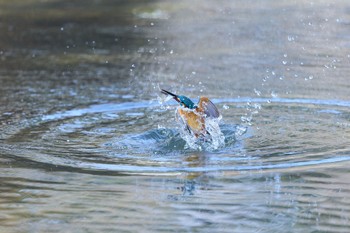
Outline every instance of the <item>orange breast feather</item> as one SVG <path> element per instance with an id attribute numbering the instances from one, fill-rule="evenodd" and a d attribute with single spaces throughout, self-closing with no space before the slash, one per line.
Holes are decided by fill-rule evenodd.
<path id="1" fill-rule="evenodd" d="M 200 111 L 194 110 L 186 110 L 179 108 L 178 111 L 179 114 L 186 123 L 195 134 L 196 136 L 199 134 L 204 134 L 205 132 L 205 120 L 203 116 Z"/>

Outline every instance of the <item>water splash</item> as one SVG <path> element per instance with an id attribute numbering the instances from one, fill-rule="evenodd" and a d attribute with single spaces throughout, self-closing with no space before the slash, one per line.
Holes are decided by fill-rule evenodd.
<path id="1" fill-rule="evenodd" d="M 219 123 L 222 119 L 221 115 L 217 118 L 206 118 L 205 123 L 205 129 L 208 134 L 197 137 L 189 130 L 187 125 L 183 118 L 178 114 L 178 109 L 182 107 L 178 107 L 175 112 L 175 116 L 179 124 L 180 134 L 181 138 L 186 141 L 186 146 L 191 149 L 200 150 L 212 151 L 216 150 L 225 146 L 225 136 L 221 131 Z"/>

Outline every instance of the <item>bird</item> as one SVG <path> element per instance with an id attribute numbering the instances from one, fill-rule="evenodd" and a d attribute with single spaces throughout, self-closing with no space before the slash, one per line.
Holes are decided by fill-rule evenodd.
<path id="1" fill-rule="evenodd" d="M 176 100 L 180 105 L 182 107 L 177 109 L 177 113 L 185 124 L 188 131 L 193 134 L 196 138 L 200 137 L 204 137 L 210 134 L 206 128 L 206 120 L 210 118 L 219 118 L 220 114 L 217 108 L 208 97 L 201 96 L 197 104 L 196 104 L 189 98 L 183 95 L 177 95 L 161 88 L 161 93 L 163 94 L 172 96 L 174 100 Z"/>

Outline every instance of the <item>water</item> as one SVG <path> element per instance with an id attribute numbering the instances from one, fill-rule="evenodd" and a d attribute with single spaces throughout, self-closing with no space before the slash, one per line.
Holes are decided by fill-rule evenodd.
<path id="1" fill-rule="evenodd" d="M 348 28 L 350 20 L 347 1 L 293 1 L 190 1 L 125 2 L 119 1 L 0 1 L 0 102 L 0 232 L 294 232 L 348 232 L 350 225 L 350 194 L 348 178 L 350 159 L 350 106 L 348 77 L 350 56 Z M 224 144 L 216 148 L 191 148 L 181 135 L 181 129 L 175 120 L 176 101 L 160 102 L 159 87 L 196 99 L 202 95 L 208 96 L 217 106 L 222 115 L 220 128 L 225 138 Z"/>

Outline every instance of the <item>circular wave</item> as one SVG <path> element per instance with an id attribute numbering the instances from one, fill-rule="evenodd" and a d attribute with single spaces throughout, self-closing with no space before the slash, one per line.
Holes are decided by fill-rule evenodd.
<path id="1" fill-rule="evenodd" d="M 173 120 L 174 116 L 172 110 L 161 108 L 159 104 L 154 102 L 135 102 L 129 103 L 92 105 L 85 108 L 74 109 L 46 115 L 36 119 L 27 127 L 5 139 L 1 149 L 3 154 L 14 156 L 47 165 L 68 167 L 86 172 L 95 171 L 126 173 L 143 173 L 162 174 L 185 173 L 263 171 L 323 166 L 329 164 L 334 164 L 350 161 L 350 149 L 348 145 L 346 136 L 350 132 L 349 115 L 350 103 L 345 101 L 329 100 L 297 99 L 276 99 L 270 100 L 262 98 L 240 98 L 236 99 L 219 99 L 213 100 L 221 110 L 225 122 L 220 127 L 225 138 L 225 145 L 217 150 L 209 151 L 201 151 L 188 148 Z M 242 122 L 242 116 L 247 115 L 247 103 L 266 104 L 256 112 L 252 113 L 253 117 L 250 122 Z"/>

